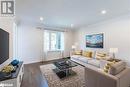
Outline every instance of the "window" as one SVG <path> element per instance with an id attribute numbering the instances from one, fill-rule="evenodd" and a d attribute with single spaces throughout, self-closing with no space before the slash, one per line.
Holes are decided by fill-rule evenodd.
<path id="1" fill-rule="evenodd" d="M 53 31 L 45 30 L 44 35 L 44 49 L 48 51 L 52 51 L 63 50 L 64 48 L 64 37 L 63 32 Z"/>

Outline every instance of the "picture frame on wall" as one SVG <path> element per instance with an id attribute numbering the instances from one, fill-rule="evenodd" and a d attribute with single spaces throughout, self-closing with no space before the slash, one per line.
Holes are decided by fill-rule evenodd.
<path id="1" fill-rule="evenodd" d="M 104 35 L 105 34 L 102 33 L 98 34 L 86 35 L 86 47 L 93 48 L 103 48 L 104 46 Z"/>

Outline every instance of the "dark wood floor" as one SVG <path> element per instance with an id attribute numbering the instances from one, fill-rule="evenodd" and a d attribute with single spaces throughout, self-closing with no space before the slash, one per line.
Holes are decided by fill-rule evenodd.
<path id="1" fill-rule="evenodd" d="M 22 87 L 48 87 L 47 82 L 45 79 L 46 78 L 43 78 L 42 74 L 41 74 L 39 66 L 42 65 L 47 64 L 49 63 L 34 63 L 32 64 L 24 65 L 24 73 L 23 80 L 21 86 Z"/>

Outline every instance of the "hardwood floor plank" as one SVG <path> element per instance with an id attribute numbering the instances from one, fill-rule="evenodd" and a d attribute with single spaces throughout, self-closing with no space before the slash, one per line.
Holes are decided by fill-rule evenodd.
<path id="1" fill-rule="evenodd" d="M 40 65 L 48 64 L 50 62 L 44 63 L 39 63 L 41 62 L 37 63 L 36 63 L 24 65 L 24 73 L 23 80 L 21 86 L 22 87 L 48 87 L 47 81 L 45 79 L 42 75 L 40 69 Z"/>

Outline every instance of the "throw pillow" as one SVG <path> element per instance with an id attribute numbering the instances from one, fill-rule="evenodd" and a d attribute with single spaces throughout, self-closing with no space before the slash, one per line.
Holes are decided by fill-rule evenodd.
<path id="1" fill-rule="evenodd" d="M 102 59 L 106 59 L 107 55 L 107 53 L 97 52 L 96 51 L 96 55 L 95 58 L 99 60 Z"/>
<path id="2" fill-rule="evenodd" d="M 92 54 L 94 54 L 90 51 L 83 51 L 82 55 L 89 58 L 92 58 Z"/>
<path id="3" fill-rule="evenodd" d="M 109 73 L 109 71 L 112 65 L 116 63 L 114 62 L 109 62 L 105 65 L 104 70 L 104 72 Z"/>
<path id="4" fill-rule="evenodd" d="M 82 50 L 77 50 L 73 53 L 76 55 L 82 55 Z"/>

